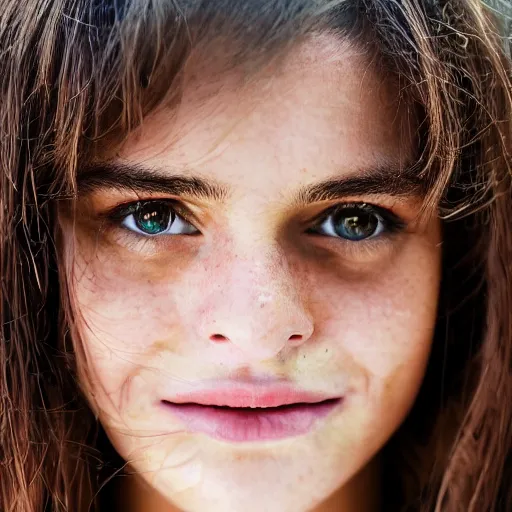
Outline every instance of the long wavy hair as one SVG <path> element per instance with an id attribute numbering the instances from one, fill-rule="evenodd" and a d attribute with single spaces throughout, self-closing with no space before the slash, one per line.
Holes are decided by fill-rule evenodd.
<path id="1" fill-rule="evenodd" d="M 80 340 L 73 334 L 73 314 L 59 258 L 58 205 L 76 198 L 76 174 L 94 158 L 104 158 L 162 102 L 178 103 L 186 67 L 199 56 L 213 62 L 222 46 L 224 68 L 239 66 L 248 76 L 272 60 L 278 63 L 294 45 L 317 32 L 351 40 L 388 78 L 396 80 L 399 95 L 420 113 L 421 149 L 417 176 L 426 184 L 425 210 L 441 217 L 443 225 L 443 274 L 437 327 L 427 374 L 412 412 L 383 451 L 387 482 L 386 510 L 469 511 L 512 510 L 512 194 L 511 190 L 512 98 L 510 67 L 499 20 L 475 0 L 1 0 L 0 23 L 0 509 L 6 512 L 79 511 L 100 510 L 99 490 L 113 465 L 101 443 L 102 431 L 81 390 Z"/>

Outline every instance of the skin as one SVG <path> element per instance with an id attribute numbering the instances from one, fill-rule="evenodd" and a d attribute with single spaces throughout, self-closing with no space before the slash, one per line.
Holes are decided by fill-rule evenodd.
<path id="1" fill-rule="evenodd" d="M 116 449 L 136 474 L 129 500 L 134 510 L 169 511 L 357 511 L 378 510 L 378 453 L 406 417 L 421 385 L 432 341 L 440 276 L 440 229 L 438 219 L 416 222 L 422 199 L 416 194 L 365 194 L 305 205 L 292 200 L 301 188 L 334 178 L 356 176 L 381 164 L 405 165 L 414 155 L 414 124 L 395 102 L 396 94 L 351 46 L 320 37 L 294 50 L 280 70 L 267 69 L 247 84 L 236 72 L 213 78 L 204 67 L 185 83 L 183 100 L 178 110 L 161 109 L 146 119 L 143 127 L 131 135 L 116 156 L 117 161 L 148 165 L 165 173 L 207 178 L 223 185 L 229 193 L 218 201 L 183 196 L 178 199 L 193 213 L 199 236 L 173 235 L 145 238 L 113 222 L 105 222 L 103 214 L 121 203 L 169 196 L 106 186 L 79 197 L 77 222 L 73 226 L 62 216 L 66 262 L 87 372 L 82 385 Z M 270 442 L 230 443 L 191 433 L 158 402 L 168 394 L 208 379 L 249 379 L 260 377 L 285 379 L 298 387 L 345 397 L 342 405 L 305 435 Z M 407 224 L 404 231 L 359 242 L 305 233 L 315 215 L 339 203 L 364 202 L 391 210 Z"/>

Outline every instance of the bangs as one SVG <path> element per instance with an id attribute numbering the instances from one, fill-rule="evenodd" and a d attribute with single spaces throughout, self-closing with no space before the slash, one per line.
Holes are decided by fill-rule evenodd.
<path id="1" fill-rule="evenodd" d="M 54 128 L 53 164 L 67 176 L 67 193 L 76 194 L 76 171 L 92 161 L 111 159 L 127 134 L 140 125 L 145 117 L 161 106 L 171 108 L 179 104 L 186 77 L 203 67 L 219 78 L 235 69 L 247 80 L 270 64 L 279 66 L 291 48 L 315 34 L 323 33 L 354 44 L 385 78 L 395 83 L 399 101 L 418 118 L 418 178 L 423 182 L 426 193 L 422 216 L 437 214 L 440 203 L 443 217 L 464 214 L 489 200 L 489 173 L 481 170 L 483 163 L 463 161 L 460 154 L 477 155 L 483 129 L 490 130 L 498 115 L 481 108 L 481 98 L 492 74 L 485 71 L 495 63 L 477 62 L 478 40 L 466 38 L 468 44 L 462 49 L 460 42 L 463 35 L 453 27 L 447 29 L 440 21 L 450 13 L 424 12 L 421 6 L 409 6 L 411 12 L 387 3 L 352 2 L 345 0 L 318 2 L 303 0 L 216 0 L 185 0 L 173 2 L 162 0 L 123 1 L 89 3 L 78 2 L 74 12 L 55 20 L 61 35 L 59 48 L 61 69 L 41 66 L 49 72 L 53 69 L 57 107 Z M 438 48 L 432 35 L 436 32 L 446 39 L 444 50 Z M 453 39 L 453 54 L 445 51 Z M 482 83 L 468 78 L 482 75 Z M 476 58 L 467 59 L 467 52 Z"/>
<path id="2" fill-rule="evenodd" d="M 178 2 L 135 0 L 124 4 L 121 8 L 114 3 L 108 6 L 100 6 L 88 13 L 89 21 L 76 27 L 77 42 L 82 45 L 81 62 L 74 63 L 69 70 L 75 72 L 84 68 L 82 94 L 89 96 L 87 109 L 90 119 L 85 132 L 89 142 L 81 148 L 81 159 L 103 156 L 122 138 L 141 123 L 144 118 L 163 104 L 171 108 L 179 103 L 183 85 L 189 70 L 192 74 L 205 67 L 218 78 L 236 69 L 248 80 L 261 69 L 283 58 L 287 52 L 307 35 L 331 18 L 318 5 L 306 0 L 273 1 L 255 0 L 250 2 L 226 0 Z M 76 43 L 68 42 L 63 46 L 70 49 L 70 59 L 74 59 Z M 91 27 L 98 28 L 91 43 Z M 85 55 L 90 60 L 89 66 L 82 60 Z M 69 86 L 64 75 L 64 87 Z"/>

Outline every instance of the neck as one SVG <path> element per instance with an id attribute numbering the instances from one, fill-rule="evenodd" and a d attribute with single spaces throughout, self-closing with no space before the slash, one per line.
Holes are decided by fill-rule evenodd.
<path id="1" fill-rule="evenodd" d="M 346 484 L 311 512 L 374 512 L 381 510 L 380 495 L 381 487 L 380 482 L 381 478 L 380 461 L 376 457 Z M 125 475 L 120 480 L 116 494 L 117 510 L 128 512 L 184 512 L 171 504 L 159 493 L 153 489 L 137 475 Z"/>

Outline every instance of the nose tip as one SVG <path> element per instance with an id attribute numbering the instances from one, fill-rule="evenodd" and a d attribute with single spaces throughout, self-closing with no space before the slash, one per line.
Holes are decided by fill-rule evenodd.
<path id="1" fill-rule="evenodd" d="M 309 340 L 313 332 L 313 320 L 308 311 L 305 295 L 301 291 L 300 282 L 291 271 L 282 253 L 265 249 L 257 252 L 257 261 L 250 257 L 231 260 L 230 267 L 223 262 L 225 273 L 221 287 L 214 293 L 206 293 L 200 298 L 201 312 L 197 317 L 195 329 L 201 339 L 206 341 L 211 345 L 224 345 L 223 354 L 230 350 L 236 359 L 257 360 L 273 358 L 284 349 L 297 347 Z"/>
<path id="2" fill-rule="evenodd" d="M 230 344 L 240 350 L 247 356 L 262 360 L 274 357 L 287 347 L 293 348 L 299 346 L 307 341 L 311 337 L 313 330 L 312 323 L 304 319 L 302 328 L 288 329 L 277 326 L 272 329 L 267 329 L 261 324 L 258 329 L 248 323 L 245 327 L 232 324 L 222 332 L 215 332 L 209 335 L 209 340 L 213 345 Z"/>

